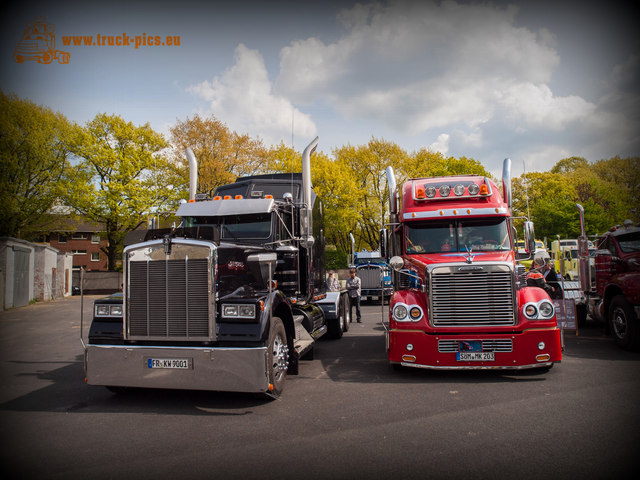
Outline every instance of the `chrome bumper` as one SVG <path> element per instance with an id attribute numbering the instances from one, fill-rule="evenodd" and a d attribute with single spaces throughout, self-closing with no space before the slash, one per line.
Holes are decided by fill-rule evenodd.
<path id="1" fill-rule="evenodd" d="M 269 386 L 267 367 L 267 347 L 246 348 L 180 347 L 120 346 L 106 345 L 88 345 L 85 354 L 85 365 L 86 383 L 90 385 L 220 391 L 251 392 L 266 392 Z M 150 368 L 150 359 L 166 359 L 187 360 L 189 368 Z"/>

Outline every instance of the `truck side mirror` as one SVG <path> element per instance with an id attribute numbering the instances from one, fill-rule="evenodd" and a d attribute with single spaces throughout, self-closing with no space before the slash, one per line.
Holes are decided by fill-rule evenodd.
<path id="1" fill-rule="evenodd" d="M 527 252 L 531 256 L 533 256 L 535 252 L 535 239 L 534 226 L 533 222 L 525 221 L 524 224 L 524 232 L 525 248 Z"/>
<path id="2" fill-rule="evenodd" d="M 380 230 L 380 239 L 379 243 L 380 247 L 380 254 L 381 258 L 387 258 L 388 252 L 388 241 L 387 230 L 384 228 Z"/>

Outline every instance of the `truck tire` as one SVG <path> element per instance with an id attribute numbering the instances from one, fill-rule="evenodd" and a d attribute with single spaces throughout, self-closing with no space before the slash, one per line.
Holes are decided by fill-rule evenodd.
<path id="1" fill-rule="evenodd" d="M 638 350 L 640 347 L 640 326 L 633 307 L 626 299 L 623 295 L 617 295 L 612 299 L 609 310 L 609 323 L 611 333 L 617 345 L 622 348 L 628 350 Z"/>
<path id="2" fill-rule="evenodd" d="M 344 301 L 345 295 L 340 295 L 338 303 L 338 307 L 337 318 L 329 320 L 328 325 L 328 334 L 330 338 L 334 339 L 338 339 L 342 337 L 344 332 L 348 331 L 348 326 L 347 309 Z"/>
<path id="3" fill-rule="evenodd" d="M 271 387 L 268 393 L 272 397 L 276 398 L 280 396 L 283 390 L 287 372 L 289 356 L 286 333 L 281 319 L 277 317 L 272 317 L 268 345 L 268 372 L 269 382 Z"/>
<path id="4" fill-rule="evenodd" d="M 579 329 L 585 327 L 587 322 L 588 308 L 587 304 L 583 303 L 576 303 L 575 308 L 576 306 L 576 315 L 577 325 Z"/>
<path id="5" fill-rule="evenodd" d="M 351 320 L 350 316 L 351 312 L 348 295 L 345 293 L 340 296 L 340 304 L 343 312 L 344 318 L 344 324 L 343 331 L 346 332 L 349 330 Z"/>

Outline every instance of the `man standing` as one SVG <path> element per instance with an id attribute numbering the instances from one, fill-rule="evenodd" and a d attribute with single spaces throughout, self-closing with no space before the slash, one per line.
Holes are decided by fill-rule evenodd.
<path id="1" fill-rule="evenodd" d="M 356 309 L 356 314 L 357 322 L 361 323 L 360 301 L 361 293 L 361 282 L 360 278 L 356 276 L 356 269 L 351 267 L 349 277 L 346 281 L 346 288 L 349 296 L 350 304 L 350 318 L 352 313 L 354 305 Z"/>

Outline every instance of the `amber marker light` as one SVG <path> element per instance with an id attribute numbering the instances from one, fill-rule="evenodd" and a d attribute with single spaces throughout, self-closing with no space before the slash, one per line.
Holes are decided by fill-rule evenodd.
<path id="1" fill-rule="evenodd" d="M 220 196 L 215 196 L 213 199 L 215 201 L 220 200 L 223 198 Z"/>
<path id="2" fill-rule="evenodd" d="M 241 195 L 235 195 L 235 197 L 233 198 L 237 199 L 241 199 L 244 197 Z"/>
<path id="3" fill-rule="evenodd" d="M 488 195 L 489 193 L 488 188 L 486 184 L 481 184 L 480 187 L 479 194 L 482 195 Z"/>
<path id="4" fill-rule="evenodd" d="M 227 200 L 231 199 L 231 196 L 230 195 L 226 195 L 222 198 L 225 200 Z"/>
<path id="5" fill-rule="evenodd" d="M 550 360 L 550 356 L 551 355 L 547 354 L 536 355 L 536 360 L 539 362 L 545 362 Z"/>
<path id="6" fill-rule="evenodd" d="M 406 362 L 414 362 L 416 361 L 416 357 L 412 355 L 403 355 L 402 358 L 403 361 Z"/>

